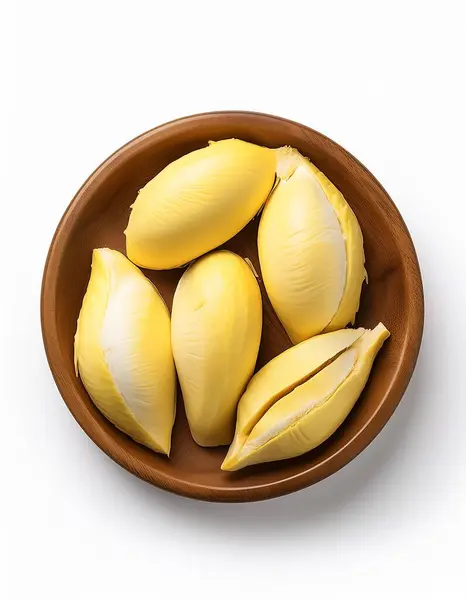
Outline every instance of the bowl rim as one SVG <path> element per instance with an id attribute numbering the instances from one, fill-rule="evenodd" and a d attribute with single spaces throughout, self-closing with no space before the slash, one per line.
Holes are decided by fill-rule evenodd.
<path id="1" fill-rule="evenodd" d="M 280 496 L 305 488 L 335 473 L 361 453 L 381 431 L 399 404 L 408 385 L 415 367 L 421 345 L 424 323 L 424 298 L 421 272 L 413 242 L 407 227 L 398 209 L 383 186 L 360 161 L 344 148 L 325 135 L 296 121 L 261 112 L 235 110 L 204 112 L 178 118 L 153 128 L 133 138 L 114 152 L 95 169 L 80 187 L 67 207 L 57 226 L 48 251 L 43 273 L 40 301 L 41 325 L 43 341 L 47 360 L 58 390 L 68 408 L 82 429 L 104 453 L 129 472 L 158 487 L 186 497 L 200 500 L 230 502 L 245 502 L 263 500 Z M 56 342 L 59 334 L 54 315 L 58 268 L 67 238 L 67 232 L 72 229 L 75 208 L 105 176 L 107 172 L 130 154 L 134 154 L 155 136 L 168 135 L 174 130 L 196 121 L 221 117 L 228 118 L 233 116 L 257 117 L 292 125 L 328 141 L 366 172 L 391 206 L 405 236 L 404 257 L 410 264 L 409 276 L 406 280 L 410 294 L 415 294 L 419 299 L 412 312 L 401 353 L 402 357 L 385 393 L 372 415 L 347 443 L 324 460 L 294 475 L 264 484 L 240 486 L 225 488 L 189 482 L 150 467 L 137 457 L 129 454 L 110 436 L 97 425 L 92 414 L 79 400 L 79 394 L 57 372 L 62 357 Z"/>

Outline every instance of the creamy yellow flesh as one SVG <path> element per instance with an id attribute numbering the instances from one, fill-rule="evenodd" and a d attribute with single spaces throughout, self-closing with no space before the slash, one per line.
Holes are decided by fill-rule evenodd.
<path id="1" fill-rule="evenodd" d="M 275 402 L 308 379 L 350 346 L 366 332 L 364 328 L 357 329 L 346 329 L 331 333 L 318 335 L 292 347 L 276 357 L 268 363 L 252 377 L 239 403 L 238 408 L 235 436 L 228 453 L 227 460 L 238 452 L 255 425 L 258 421 Z"/>
<path id="2" fill-rule="evenodd" d="M 93 254 L 91 277 L 79 317 L 75 343 L 75 360 L 77 370 L 89 395 L 102 413 L 120 429 L 137 441 L 159 452 L 169 454 L 172 429 L 175 415 L 176 379 L 170 341 L 170 319 L 167 307 L 151 282 L 132 264 L 122 255 L 114 250 L 98 249 Z"/>
<path id="3" fill-rule="evenodd" d="M 141 190 L 133 206 L 126 232 L 127 252 L 130 259 L 140 266 L 155 269 L 168 269 L 181 266 L 222 244 L 235 235 L 250 221 L 262 206 L 274 184 L 276 162 L 274 150 L 234 139 L 212 143 L 207 147 L 190 153 L 171 163 L 164 169 Z"/>
<path id="4" fill-rule="evenodd" d="M 365 273 L 362 235 L 356 217 L 341 194 L 319 170 L 295 150 L 290 148 L 277 149 L 277 170 L 278 182 L 263 211 L 258 232 L 258 249 L 264 283 L 274 309 L 294 343 L 298 343 L 324 331 L 333 331 L 341 328 L 353 321 L 359 306 L 359 298 Z"/>
<path id="5" fill-rule="evenodd" d="M 229 251 L 217 251 L 200 258 L 182 276 L 175 293 L 172 312 L 172 340 L 174 357 L 182 391 L 189 425 L 194 439 L 200 446 L 211 446 L 229 444 L 233 436 L 237 403 L 254 369 L 260 342 L 262 326 L 262 304 L 260 290 L 252 271 L 243 259 Z"/>
<path id="6" fill-rule="evenodd" d="M 288 458 L 289 453 L 293 456 L 301 441 L 306 443 L 305 432 L 303 428 L 293 427 L 314 409 L 320 406 L 330 398 L 352 371 L 357 359 L 357 350 L 349 349 L 328 366 L 274 404 L 254 427 L 247 441 L 240 452 L 239 459 L 243 456 L 247 456 L 260 450 L 270 442 L 276 440 L 285 432 L 290 435 L 291 441 L 287 438 L 285 445 L 277 446 L 276 450 L 281 454 L 281 458 Z M 327 431 L 318 432 L 322 439 Z M 298 439 L 301 434 L 302 440 Z"/>
<path id="7" fill-rule="evenodd" d="M 322 331 L 337 311 L 344 289 L 346 278 L 346 259 L 345 244 L 336 214 L 312 172 L 304 166 L 299 166 L 289 179 L 280 182 L 262 213 L 258 244 L 261 268 L 267 291 L 279 317 L 293 342 L 297 343 Z"/>
<path id="8" fill-rule="evenodd" d="M 236 470 L 249 465 L 295 457 L 311 450 L 329 438 L 343 422 L 355 404 L 367 382 L 375 357 L 390 332 L 380 323 L 373 331 L 367 331 L 346 350 L 313 376 L 290 392 L 277 399 L 267 411 L 258 419 L 245 439 L 233 452 L 229 452 L 222 466 L 224 470 Z"/>

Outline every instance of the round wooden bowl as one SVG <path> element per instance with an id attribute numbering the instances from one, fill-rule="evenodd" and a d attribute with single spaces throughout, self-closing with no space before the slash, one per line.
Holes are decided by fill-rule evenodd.
<path id="1" fill-rule="evenodd" d="M 332 140 L 303 125 L 273 116 L 244 112 L 221 112 L 191 116 L 158 127 L 134 139 L 112 155 L 91 175 L 78 192 L 59 223 L 49 251 L 44 273 L 41 302 L 42 331 L 49 364 L 59 390 L 70 411 L 89 437 L 110 457 L 133 474 L 161 488 L 193 498 L 215 501 L 254 501 L 283 495 L 308 486 L 332 474 L 357 456 L 381 430 L 400 401 L 412 374 L 418 354 L 423 330 L 423 291 L 419 267 L 412 241 L 401 216 L 385 190 L 360 162 Z M 73 363 L 73 341 L 78 315 L 89 278 L 92 249 L 105 246 L 125 252 L 125 229 L 132 204 L 139 189 L 171 161 L 214 140 L 234 137 L 270 147 L 291 145 L 313 161 L 342 192 L 358 217 L 364 237 L 369 285 L 364 285 L 356 326 L 373 327 L 381 320 L 392 333 L 375 362 L 368 384 L 347 420 L 328 441 L 311 452 L 294 459 L 247 468 L 234 473 L 223 472 L 219 469 L 227 448 L 204 449 L 192 440 L 187 424 L 180 390 L 170 458 L 159 455 L 138 444 L 114 427 L 95 407 L 75 373 Z M 291 345 L 262 288 L 264 307 L 264 327 L 257 369 Z M 260 274 L 256 239 L 258 221 L 255 217 L 226 247 L 251 260 Z M 183 269 L 168 271 L 143 271 L 156 285 L 170 309 L 175 288 Z"/>

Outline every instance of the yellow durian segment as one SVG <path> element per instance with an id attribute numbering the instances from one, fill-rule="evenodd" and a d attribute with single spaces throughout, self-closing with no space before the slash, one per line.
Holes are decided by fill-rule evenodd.
<path id="1" fill-rule="evenodd" d="M 227 455 L 226 462 L 237 453 L 258 421 L 275 402 L 308 379 L 342 352 L 348 348 L 366 332 L 364 328 L 346 329 L 326 334 L 317 335 L 288 349 L 270 361 L 252 377 L 238 405 L 237 418 L 235 436 Z"/>
<path id="2" fill-rule="evenodd" d="M 238 456 L 238 461 L 247 456 L 258 452 L 271 441 L 276 440 L 276 444 L 267 448 L 268 454 L 275 452 L 274 456 L 280 455 L 280 458 L 287 458 L 302 453 L 302 442 L 306 443 L 305 435 L 306 431 L 303 427 L 293 426 L 315 409 L 329 399 L 353 370 L 357 357 L 357 351 L 351 347 L 308 381 L 299 386 L 272 406 L 254 427 Z M 311 432 L 321 440 L 326 439 L 327 429 L 320 431 L 316 428 Z M 280 437 L 286 431 L 286 440 Z M 278 460 L 276 457 L 270 460 Z"/>
<path id="3" fill-rule="evenodd" d="M 344 289 L 346 277 L 346 255 L 344 241 L 338 219 L 323 190 L 311 170 L 304 165 L 298 167 L 288 179 L 280 181 L 265 207 L 261 218 L 258 236 L 259 257 L 265 287 L 277 314 L 293 342 L 297 343 L 322 331 L 337 311 Z"/>
<path id="4" fill-rule="evenodd" d="M 389 334 L 383 324 L 379 324 L 374 330 L 368 331 L 331 363 L 307 381 L 277 401 L 255 425 L 243 445 L 236 454 L 224 462 L 221 469 L 233 471 L 249 465 L 295 457 L 310 451 L 328 439 L 344 421 L 359 397 L 367 382 L 375 357 Z"/>
<path id="5" fill-rule="evenodd" d="M 365 275 L 362 236 L 356 217 L 341 194 L 322 173 L 296 150 L 287 147 L 276 150 L 278 182 L 263 211 L 258 232 L 258 251 L 264 283 L 273 307 L 293 342 L 298 343 L 319 333 L 339 329 L 354 321 L 354 317 L 358 309 L 362 282 Z"/>
<path id="6" fill-rule="evenodd" d="M 237 404 L 255 367 L 262 332 L 262 303 L 260 290 L 253 272 L 244 260 L 232 252 L 221 250 L 209 254 L 194 262 L 181 277 L 174 296 L 172 312 L 172 337 L 173 353 L 183 395 L 189 426 L 194 439 L 200 446 L 215 446 L 229 444 L 233 436 Z"/>
<path id="7" fill-rule="evenodd" d="M 276 157 L 273 150 L 235 139 L 229 139 L 211 143 L 208 147 L 192 152 L 171 163 L 141 189 L 133 206 L 126 232 L 127 256 L 139 266 L 154 269 L 168 269 L 181 266 L 224 243 L 239 232 L 254 216 L 265 202 L 275 180 Z"/>
<path id="8" fill-rule="evenodd" d="M 153 284 L 127 259 L 117 251 L 103 248 L 93 251 L 91 274 L 79 317 L 75 339 L 75 364 L 84 386 L 97 407 L 114 425 L 137 441 L 158 452 L 169 455 L 176 402 L 176 377 L 171 348 L 170 319 L 167 307 Z"/>

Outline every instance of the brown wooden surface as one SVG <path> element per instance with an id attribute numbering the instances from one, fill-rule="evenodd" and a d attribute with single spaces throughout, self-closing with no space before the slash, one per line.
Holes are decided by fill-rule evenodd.
<path id="1" fill-rule="evenodd" d="M 240 112 L 224 112 L 192 116 L 163 125 L 140 136 L 116 152 L 93 173 L 78 192 L 62 218 L 51 245 L 44 273 L 41 304 L 42 329 L 48 361 L 60 393 L 79 424 L 101 449 L 127 470 L 155 485 L 189 497 L 219 501 L 252 501 L 283 495 L 314 483 L 337 471 L 364 449 L 383 427 L 400 401 L 413 371 L 421 342 L 424 312 L 421 276 L 413 244 L 400 214 L 384 189 L 361 163 L 333 141 L 306 126 L 268 115 Z M 158 455 L 133 441 L 110 424 L 94 406 L 73 370 L 73 340 L 77 318 L 90 273 L 91 253 L 94 247 L 106 246 L 125 252 L 124 231 L 137 190 L 172 160 L 213 140 L 235 137 L 271 147 L 291 145 L 310 158 L 343 193 L 358 217 L 364 236 L 369 286 L 364 285 L 362 301 L 356 325 L 371 327 L 382 321 L 392 333 L 376 361 L 366 389 L 344 425 L 324 445 L 297 459 L 250 467 L 235 473 L 225 473 L 219 469 L 227 448 L 205 449 L 197 446 L 191 438 L 184 414 L 180 392 L 170 460 Z M 272 309 L 262 287 L 264 302 L 264 328 L 257 368 L 289 346 L 289 341 Z M 258 217 L 225 246 L 250 259 L 260 274 L 256 244 Z M 175 287 L 183 270 L 145 272 L 161 292 L 170 308 Z"/>

